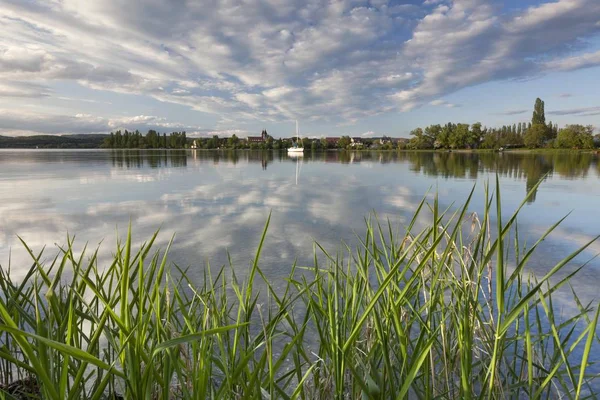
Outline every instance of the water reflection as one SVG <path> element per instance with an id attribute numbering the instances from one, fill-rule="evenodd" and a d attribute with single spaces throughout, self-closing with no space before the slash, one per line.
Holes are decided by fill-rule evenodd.
<path id="1" fill-rule="evenodd" d="M 346 164 L 373 162 L 381 164 L 396 163 L 408 163 L 412 171 L 422 173 L 426 175 L 447 178 L 477 179 L 480 172 L 496 172 L 501 175 L 521 179 L 526 177 L 528 189 L 546 174 L 558 173 L 560 177 L 570 179 L 587 177 L 590 171 L 600 171 L 598 156 L 594 153 L 564 153 L 544 154 L 522 153 L 477 153 L 455 152 L 366 152 L 332 151 L 330 152 L 306 152 L 302 158 L 303 163 L 320 162 Z M 283 152 L 243 151 L 197 151 L 188 152 L 165 152 L 165 161 L 169 156 L 174 166 L 184 166 L 188 156 L 197 161 L 229 162 L 235 165 L 241 161 L 249 163 L 260 162 L 264 169 L 274 161 L 283 162 L 297 160 Z M 135 156 L 150 160 L 158 156 L 141 152 Z M 137 165 L 143 167 L 143 162 Z M 124 157 L 121 151 L 120 158 Z"/>
<path id="2" fill-rule="evenodd" d="M 411 171 L 429 176 L 447 179 L 454 178 L 477 180 L 480 174 L 496 173 L 502 176 L 525 181 L 525 193 L 529 192 L 543 177 L 555 174 L 564 179 L 573 179 L 586 178 L 588 174 L 600 172 L 600 165 L 596 153 L 565 153 L 543 154 L 521 153 L 477 153 L 455 152 L 366 152 L 330 151 L 332 152 L 306 152 L 302 158 L 302 163 L 326 163 L 349 164 L 370 162 L 379 164 L 398 163 L 408 164 Z M 235 166 L 240 162 L 249 163 L 260 163 L 264 171 L 275 162 L 296 162 L 294 158 L 288 156 L 286 152 L 256 151 L 237 151 L 233 150 L 211 151 L 161 150 L 157 151 L 113 151 L 109 153 L 113 168 L 139 168 L 186 167 L 189 159 L 202 163 L 211 162 L 215 165 L 222 163 L 228 163 Z M 56 162 L 57 158 L 41 154 L 34 157 L 40 162 Z M 528 202 L 532 203 L 536 200 L 538 192 L 534 192 Z M 62 162 L 69 161 L 64 156 L 58 158 Z"/>
<path id="3" fill-rule="evenodd" d="M 564 179 L 584 178 L 588 175 L 589 171 L 598 169 L 598 157 L 591 153 L 567 153 L 543 154 L 518 153 L 400 153 L 397 159 L 407 159 L 413 171 L 439 177 L 452 178 L 477 179 L 480 173 L 496 173 L 502 176 L 525 180 L 527 193 L 545 176 L 551 176 L 555 173 Z M 535 191 L 529 200 L 530 204 L 536 200 L 537 194 Z"/>
<path id="4" fill-rule="evenodd" d="M 306 152 L 300 162 L 304 164 L 312 163 L 358 164 L 363 163 L 388 164 L 393 163 L 406 164 L 412 172 L 437 178 L 477 180 L 481 174 L 487 175 L 496 173 L 501 176 L 523 181 L 525 185 L 524 193 L 529 192 L 542 177 L 557 175 L 563 179 L 584 179 L 591 173 L 595 176 L 600 172 L 600 165 L 597 154 L 591 153 L 565 153 L 543 154 L 518 153 L 412 152 L 367 152 L 329 151 L 331 152 Z M 273 163 L 296 162 L 295 158 L 290 158 L 286 152 L 256 151 L 237 151 L 233 150 L 213 151 L 158 150 L 154 151 L 132 150 L 114 150 L 110 151 L 20 151 L 0 152 L 0 166 L 6 171 L 10 172 L 10 164 L 17 161 L 21 164 L 80 164 L 88 168 L 99 165 L 104 165 L 108 159 L 114 169 L 185 168 L 190 161 L 196 164 L 211 163 L 216 166 L 222 163 L 234 166 L 241 162 L 245 164 L 260 163 L 263 171 L 274 167 Z M 529 200 L 532 204 L 537 198 L 537 192 Z"/>
<path id="5" fill-rule="evenodd" d="M 110 152 L 110 156 L 113 167 L 124 168 L 143 168 L 147 166 L 151 168 L 170 167 L 183 167 L 187 166 L 188 153 L 184 150 L 158 150 L 154 151 L 134 150 L 114 150 Z"/>
<path id="6" fill-rule="evenodd" d="M 93 245 L 103 239 L 109 255 L 115 240 L 115 226 L 122 231 L 131 220 L 137 240 L 143 241 L 159 227 L 163 229 L 162 239 L 167 241 L 172 233 L 178 233 L 172 258 L 179 264 L 196 266 L 199 274 L 207 260 L 218 266 L 228 263 L 227 251 L 236 265 L 243 268 L 252 257 L 265 220 L 271 212 L 272 218 L 263 267 L 273 277 L 284 276 L 296 256 L 300 265 L 311 262 L 312 241 L 316 239 L 326 248 L 335 250 L 342 240 L 351 243 L 364 228 L 363 217 L 375 210 L 383 221 L 388 217 L 400 229 L 428 189 L 438 189 L 441 203 L 446 206 L 464 201 L 474 183 L 480 184 L 498 173 L 503 190 L 503 203 L 509 213 L 517 207 L 527 190 L 544 176 L 548 177 L 520 219 L 520 235 L 536 238 L 552 223 L 547 216 L 561 217 L 573 209 L 577 209 L 561 227 L 560 235 L 544 242 L 545 250 L 535 267 L 541 271 L 597 233 L 600 220 L 596 212 L 600 194 L 598 182 L 599 163 L 596 154 L 454 153 L 374 152 L 306 152 L 303 157 L 292 158 L 285 152 L 235 151 L 120 151 L 31 151 L 0 151 L 0 263 L 8 261 L 10 248 L 22 250 L 16 235 L 21 236 L 38 251 L 43 245 L 64 244 L 66 232 L 77 234 L 80 243 L 88 241 Z M 599 279 L 590 277 L 579 284 L 578 294 L 595 296 Z M 26 265 L 27 254 L 16 250 L 13 254 L 13 265 Z M 473 211 L 481 210 L 482 190 L 478 190 L 473 201 Z"/>

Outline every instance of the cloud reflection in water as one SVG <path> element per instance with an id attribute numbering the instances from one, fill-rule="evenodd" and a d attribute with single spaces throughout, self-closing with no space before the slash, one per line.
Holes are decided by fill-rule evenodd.
<path id="1" fill-rule="evenodd" d="M 12 248 L 13 273 L 21 275 L 30 264 L 15 235 L 19 235 L 38 252 L 43 245 L 65 244 L 67 232 L 77 235 L 77 243 L 94 246 L 104 239 L 102 247 L 104 256 L 111 256 L 118 231 L 123 235 L 130 220 L 138 246 L 160 227 L 162 231 L 158 245 L 164 248 L 171 235 L 177 235 L 171 257 L 180 266 L 193 266 L 192 272 L 200 275 L 208 260 L 215 266 L 227 264 L 227 250 L 241 276 L 254 255 L 264 223 L 272 211 L 272 220 L 263 258 L 263 269 L 274 278 L 285 276 L 296 257 L 301 265 L 310 263 L 313 239 L 335 252 L 343 242 L 355 243 L 354 231 L 363 232 L 363 217 L 374 211 L 383 222 L 389 218 L 395 228 L 403 225 L 427 190 L 438 191 L 442 207 L 464 201 L 473 184 L 479 184 L 473 203 L 473 211 L 482 211 L 483 182 L 498 173 L 502 184 L 505 215 L 515 209 L 529 188 L 547 173 L 546 179 L 519 220 L 522 238 L 531 238 L 551 224 L 548 214 L 558 217 L 577 207 L 562 229 L 573 234 L 555 235 L 544 244 L 544 252 L 530 264 L 534 270 L 542 270 L 593 235 L 598 224 L 596 206 L 600 192 L 590 181 L 597 182 L 599 168 L 597 158 L 591 154 L 552 155 L 366 152 L 355 153 L 335 152 L 307 154 L 300 160 L 289 159 L 285 153 L 214 151 L 76 151 L 1 151 L 0 156 L 0 260 L 5 263 Z M 585 299 L 592 295 L 600 280 L 595 275 L 576 285 Z M 296 186 L 296 162 L 301 163 Z M 56 252 L 51 248 L 48 257 Z M 589 268 L 598 268 L 597 262 Z"/>

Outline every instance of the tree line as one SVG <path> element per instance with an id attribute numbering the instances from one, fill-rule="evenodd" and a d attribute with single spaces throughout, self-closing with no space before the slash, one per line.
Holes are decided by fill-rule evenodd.
<path id="1" fill-rule="evenodd" d="M 185 131 L 181 132 L 173 132 L 168 135 L 165 133 L 161 134 L 154 130 L 149 130 L 145 136 L 137 130 L 135 131 L 123 131 L 119 130 L 115 132 L 111 132 L 109 136 L 104 139 L 103 148 L 146 149 L 182 149 L 188 147 L 188 141 Z"/>
<path id="2" fill-rule="evenodd" d="M 211 138 L 198 138 L 193 140 L 197 148 L 202 149 L 245 149 L 268 150 L 281 150 L 289 148 L 296 142 L 297 138 L 275 138 L 268 136 L 266 140 L 262 142 L 253 142 L 238 138 L 235 134 L 228 138 L 221 138 L 215 135 Z M 366 148 L 390 150 L 395 149 L 395 141 L 392 137 L 374 138 L 360 138 L 360 146 L 352 147 L 352 138 L 348 136 L 342 136 L 331 140 L 324 138 L 300 138 L 300 146 L 310 151 L 337 149 L 347 149 L 351 148 L 355 149 Z"/>
<path id="3" fill-rule="evenodd" d="M 531 148 L 591 149 L 595 147 L 594 132 L 594 127 L 574 124 L 568 125 L 561 129 L 550 121 L 546 123 L 544 102 L 539 98 L 535 102 L 531 122 L 527 123 L 521 122 L 499 128 L 492 128 L 482 127 L 481 123 L 470 124 L 458 123 L 459 124 L 449 123 L 445 125 L 430 125 L 424 129 L 418 128 L 411 132 L 412 137 L 408 143 L 400 143 L 399 146 L 406 149 L 488 149 L 511 148 Z"/>
<path id="4" fill-rule="evenodd" d="M 415 150 L 460 149 L 541 148 L 577 149 L 591 149 L 600 144 L 600 135 L 594 136 L 594 128 L 590 125 L 586 126 L 575 124 L 565 126 L 561 129 L 551 121 L 546 123 L 544 102 L 538 98 L 535 103 L 531 121 L 527 122 L 520 122 L 496 128 L 485 127 L 479 122 L 473 124 L 459 123 L 438 124 L 415 129 L 410 133 L 411 139 L 385 138 L 353 138 L 345 135 L 334 140 L 323 138 L 318 139 L 301 138 L 301 145 L 308 150 L 346 149 Z M 255 142 L 242 139 L 234 135 L 230 137 L 188 138 L 185 132 L 160 133 L 151 129 L 144 135 L 138 131 L 119 130 L 108 135 L 89 134 L 53 136 L 47 135 L 12 137 L 0 136 L 0 148 L 99 148 L 146 149 L 181 149 L 188 148 L 211 149 L 242 149 L 283 150 L 291 147 L 296 140 L 295 138 L 274 138 L 264 131 L 261 136 L 267 139 Z"/>
<path id="5" fill-rule="evenodd" d="M 14 137 L 0 136 L 0 148 L 34 148 L 44 149 L 48 148 L 71 149 L 100 148 L 106 136 L 105 134 L 77 134 L 75 135 L 65 135 L 61 136 L 53 135 L 43 135 L 21 136 Z"/>
<path id="6" fill-rule="evenodd" d="M 230 137 L 220 137 L 215 135 L 210 138 L 197 138 L 193 139 L 194 147 L 200 149 L 242 149 L 265 150 L 275 150 L 286 149 L 292 146 L 296 139 L 274 138 L 265 131 L 263 131 L 261 136 L 267 137 L 266 139 L 260 142 L 254 142 L 247 140 L 241 139 L 236 135 L 234 134 Z M 312 144 L 313 140 L 306 138 L 300 140 L 303 147 L 308 149 L 313 148 Z"/>

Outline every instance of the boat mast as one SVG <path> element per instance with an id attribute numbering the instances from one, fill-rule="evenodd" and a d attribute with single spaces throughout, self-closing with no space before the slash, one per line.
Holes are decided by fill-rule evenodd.
<path id="1" fill-rule="evenodd" d="M 299 131 L 298 124 L 298 120 L 296 120 L 296 131 L 297 141 L 299 141 Z"/>

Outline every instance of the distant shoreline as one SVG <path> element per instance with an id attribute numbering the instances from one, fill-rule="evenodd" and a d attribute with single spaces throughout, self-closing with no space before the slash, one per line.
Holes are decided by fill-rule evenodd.
<path id="1" fill-rule="evenodd" d="M 451 150 L 447 149 L 425 149 L 421 150 L 413 149 L 330 149 L 306 150 L 303 154 L 330 152 L 384 152 L 388 153 L 392 152 L 403 153 L 428 153 L 449 154 L 453 153 L 470 154 L 504 153 L 519 154 L 547 154 L 570 153 L 584 153 L 595 154 L 600 153 L 600 149 L 555 149 L 551 148 L 533 149 L 508 149 L 501 151 L 490 149 L 455 149 Z M 0 151 L 21 151 L 25 150 L 34 151 L 145 151 L 149 152 L 166 151 L 200 151 L 205 152 L 228 151 L 280 152 L 286 152 L 286 149 L 257 149 L 239 148 L 205 149 L 175 148 L 110 148 L 88 147 L 69 148 L 49 147 L 38 148 L 28 147 L 0 147 Z"/>

